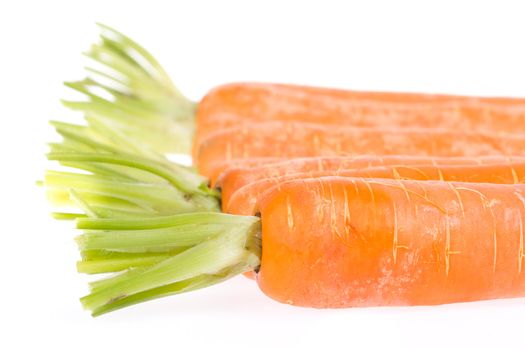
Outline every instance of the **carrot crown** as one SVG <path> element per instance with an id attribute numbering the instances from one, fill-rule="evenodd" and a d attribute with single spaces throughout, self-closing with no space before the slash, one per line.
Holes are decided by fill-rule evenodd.
<path id="1" fill-rule="evenodd" d="M 113 219 L 83 218 L 77 220 L 77 228 L 83 229 L 85 233 L 77 238 L 83 258 L 78 264 L 79 272 L 98 273 L 113 271 L 124 271 L 109 278 L 96 281 L 90 284 L 91 293 L 81 299 L 83 306 L 97 315 L 148 300 L 203 288 L 223 281 L 244 272 L 252 270 L 260 263 L 260 243 L 258 237 L 260 230 L 260 220 L 255 217 L 247 217 L 205 212 L 144 219 Z"/>
<path id="2" fill-rule="evenodd" d="M 88 122 L 94 121 L 108 125 L 120 133 L 136 139 L 159 153 L 182 153 L 189 154 L 194 131 L 194 119 L 196 104 L 185 97 L 173 84 L 168 75 L 159 63 L 147 50 L 125 35 L 103 24 L 98 24 L 101 30 L 99 43 L 93 45 L 85 54 L 92 61 L 86 69 L 88 76 L 84 80 L 68 82 L 64 84 L 84 95 L 84 101 L 62 101 L 65 106 L 84 113 L 88 118 Z"/>
<path id="3" fill-rule="evenodd" d="M 50 144 L 51 151 L 48 155 L 49 160 L 57 161 L 64 166 L 83 171 L 83 173 L 67 171 L 47 171 L 44 182 L 49 198 L 53 204 L 63 208 L 73 204 L 82 209 L 88 215 L 95 217 L 146 217 L 200 211 L 219 211 L 219 193 L 207 187 L 207 179 L 197 174 L 194 169 L 171 162 L 165 157 L 146 148 L 142 149 L 140 143 L 130 138 L 121 137 L 108 127 L 90 125 L 86 126 L 59 122 L 51 122 L 56 130 L 63 138 L 63 142 Z M 74 215 L 70 213 L 64 217 Z"/>
<path id="4" fill-rule="evenodd" d="M 190 291 L 218 283 L 243 272 L 252 270 L 260 264 L 260 218 L 222 214 L 219 209 L 219 193 L 208 188 L 206 179 L 196 173 L 193 169 L 170 162 L 165 157 L 150 150 L 144 152 L 140 143 L 130 138 L 121 140 L 109 129 L 92 125 L 84 126 L 53 121 L 54 127 L 63 138 L 62 142 L 51 144 L 48 157 L 73 171 L 47 171 L 42 182 L 51 203 L 66 210 L 54 213 L 56 219 L 76 219 L 76 226 L 84 232 L 76 239 L 82 258 L 77 264 L 77 271 L 90 274 L 117 272 L 114 276 L 90 283 L 90 294 L 81 299 L 83 306 L 97 315 L 154 298 Z"/>
<path id="5" fill-rule="evenodd" d="M 208 180 L 198 174 L 195 169 L 172 162 L 164 154 L 175 152 L 189 152 L 192 135 L 195 104 L 184 97 L 173 85 L 161 66 L 146 50 L 126 36 L 101 24 L 101 43 L 92 46 L 88 54 L 101 68 L 86 68 L 94 76 L 66 85 L 84 94 L 88 100 L 82 102 L 64 101 L 64 105 L 84 113 L 84 125 L 61 122 L 50 122 L 63 141 L 50 144 L 49 160 L 57 161 L 63 169 L 47 171 L 41 184 L 45 187 L 49 201 L 60 209 L 52 215 L 61 220 L 76 219 L 76 227 L 84 232 L 76 239 L 81 255 L 77 268 L 79 272 L 91 274 L 116 273 L 110 277 L 90 283 L 90 293 L 81 299 L 83 306 L 98 315 L 147 300 L 210 286 L 258 266 L 260 259 L 260 218 L 220 214 L 220 193 L 208 187 Z"/>

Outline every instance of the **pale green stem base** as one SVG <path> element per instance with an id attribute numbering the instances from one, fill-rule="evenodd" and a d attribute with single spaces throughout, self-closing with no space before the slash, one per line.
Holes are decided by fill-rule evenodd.
<path id="1" fill-rule="evenodd" d="M 218 283 L 243 272 L 252 270 L 260 264 L 260 220 L 255 217 L 234 216 L 214 213 L 194 213 L 165 218 L 142 220 L 126 220 L 80 219 L 78 226 L 92 228 L 77 239 L 81 251 L 114 251 L 120 253 L 116 257 L 98 261 L 97 270 L 101 272 L 107 269 L 114 270 L 116 264 L 124 268 L 122 257 L 130 259 L 129 270 L 113 277 L 91 283 L 91 293 L 81 299 L 83 305 L 95 315 L 140 302 L 168 295 L 194 290 Z M 81 267 L 90 266 L 88 260 L 78 263 Z M 113 230 L 116 224 L 123 230 Z M 178 253 L 173 253 L 172 249 L 179 249 Z M 148 252 L 158 252 L 153 254 L 144 255 Z M 197 232 L 195 237 L 191 237 L 193 232 Z M 99 229 L 93 230 L 93 225 Z"/>

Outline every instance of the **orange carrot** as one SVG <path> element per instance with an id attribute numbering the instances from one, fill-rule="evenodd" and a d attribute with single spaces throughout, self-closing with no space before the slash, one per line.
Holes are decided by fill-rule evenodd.
<path id="1" fill-rule="evenodd" d="M 336 155 L 397 155 L 432 156 L 476 156 L 499 155 L 525 155 L 525 135 L 519 134 L 498 137 L 491 134 L 442 130 L 420 129 L 386 129 L 329 127 L 317 124 L 273 122 L 224 130 L 220 133 L 206 139 L 202 144 L 195 160 L 201 173 L 206 176 L 214 173 L 214 169 L 218 164 L 235 159 L 257 157 L 274 157 L 283 158 Z"/>
<path id="2" fill-rule="evenodd" d="M 521 184 L 525 163 L 465 166 L 483 156 L 511 160 L 516 156 L 525 157 L 525 133 L 520 134 L 525 114 L 525 99 L 459 97 L 338 91 L 303 87 L 244 84 L 222 87 L 209 94 L 201 103 L 193 103 L 178 91 L 157 61 L 144 49 L 125 36 L 103 25 L 102 42 L 93 46 L 87 55 L 113 71 L 92 69 L 93 76 L 121 82 L 118 87 L 101 83 L 95 78 L 67 84 L 89 97 L 87 101 L 68 101 L 64 103 L 87 114 L 85 126 L 54 122 L 65 142 L 52 145 L 48 158 L 88 173 L 48 171 L 44 182 L 51 200 L 61 206 L 76 205 L 81 212 L 55 212 L 56 219 L 76 219 L 78 228 L 85 232 L 76 239 L 82 255 L 78 270 L 90 273 L 120 272 L 112 277 L 90 283 L 90 293 L 80 300 L 96 315 L 155 298 L 205 288 L 247 271 L 257 271 L 258 284 L 267 295 L 286 303 L 315 307 L 335 307 L 385 305 L 422 305 L 521 296 L 525 295 L 523 214 L 525 210 L 525 185 Z M 230 197 L 230 211 L 246 210 L 257 215 L 232 215 L 219 212 L 220 192 L 206 187 L 207 179 L 190 169 L 170 163 L 163 155 L 170 152 L 188 152 L 193 141 L 202 172 L 213 177 L 226 166 L 260 166 L 270 161 L 300 156 L 371 155 L 391 156 L 393 166 L 340 170 L 342 176 L 323 176 L 339 172 L 323 169 L 276 177 L 274 187 L 269 179 L 246 185 Z M 255 197 L 252 211 L 236 204 Z M 456 157 L 436 168 L 436 157 Z M 403 160 L 408 156 L 419 156 L 420 164 Z M 282 165 L 264 165 L 265 172 L 269 169 L 280 170 Z M 254 175 L 231 181 L 237 185 Z M 459 180 L 463 182 L 435 181 L 430 179 Z M 308 168 L 298 163 L 295 170 Z M 365 161 L 349 161 L 355 166 Z"/>
<path id="3" fill-rule="evenodd" d="M 290 121 L 316 123 L 335 126 L 372 127 L 416 127 L 495 132 L 522 132 L 525 115 L 525 98 L 478 97 L 408 93 L 362 92 L 290 85 L 239 83 L 220 86 L 212 90 L 198 102 L 191 101 L 175 87 L 166 72 L 155 58 L 146 50 L 127 36 L 102 24 L 99 43 L 94 44 L 86 54 L 97 62 L 97 66 L 88 68 L 89 76 L 82 80 L 65 84 L 85 96 L 81 101 L 64 101 L 65 105 L 88 115 L 87 122 L 96 126 L 97 130 L 110 128 L 118 134 L 147 145 L 149 149 L 161 153 L 189 153 L 193 143 L 194 155 L 198 150 L 202 141 L 216 131 L 235 126 L 249 125 L 254 126 L 270 121 Z M 118 81 L 118 86 L 107 82 Z"/>
<path id="4" fill-rule="evenodd" d="M 476 182 L 510 184 L 525 183 L 525 163 L 508 163 L 502 164 L 478 165 L 413 165 L 409 166 L 395 165 L 357 169 L 328 170 L 304 173 L 298 173 L 282 176 L 265 178 L 248 184 L 238 189 L 228 200 L 223 195 L 222 202 L 223 212 L 239 215 L 254 215 L 259 200 L 267 190 L 273 187 L 292 180 L 315 178 L 330 176 L 365 178 L 379 178 L 403 180 L 421 180 L 425 181 L 432 180 L 463 182 Z M 246 276 L 254 278 L 253 272 L 247 272 Z"/>
<path id="5" fill-rule="evenodd" d="M 233 192 L 229 200 L 222 196 L 222 206 L 223 212 L 240 215 L 254 215 L 258 199 L 262 196 L 265 191 L 274 186 L 292 180 L 324 177 L 329 176 L 364 178 L 380 178 L 402 180 L 420 180 L 424 181 L 435 180 L 454 182 L 470 182 L 512 184 L 525 183 L 525 163 L 508 163 L 504 164 L 476 165 L 413 165 L 409 166 L 401 165 L 395 165 L 379 167 L 373 167 L 362 169 L 353 169 L 331 170 L 294 174 L 276 177 L 265 178 L 248 184 Z"/>
<path id="6" fill-rule="evenodd" d="M 260 287 L 268 296 L 284 303 L 314 307 L 337 307 L 395 305 L 425 305 L 524 296 L 525 292 L 523 217 L 525 210 L 525 186 L 477 183 L 469 183 L 328 177 L 316 179 L 290 181 L 266 193 L 259 206 L 262 223 L 262 258 L 257 280 Z"/>
<path id="7" fill-rule="evenodd" d="M 250 163 L 244 164 L 242 159 L 229 163 L 225 163 L 221 174 L 216 182 L 215 186 L 220 188 L 223 207 L 225 210 L 233 193 L 244 186 L 257 181 L 269 178 L 277 178 L 300 173 L 329 172 L 333 175 L 338 171 L 372 167 L 394 165 L 402 166 L 447 165 L 461 165 L 504 164 L 510 165 L 514 163 L 525 162 L 525 157 L 509 157 L 503 156 L 481 157 L 425 157 L 403 156 L 330 156 L 324 157 L 297 158 L 278 162 L 271 158 L 268 163 L 253 167 Z"/>
<path id="8" fill-rule="evenodd" d="M 229 161 L 218 162 L 211 171 L 209 175 L 210 183 L 210 187 L 216 187 L 216 181 L 221 175 L 223 173 L 231 169 L 249 169 L 260 166 L 270 164 L 277 163 L 283 160 L 282 158 L 270 157 L 252 157 L 254 158 L 241 159 L 237 159 Z"/>
<path id="9" fill-rule="evenodd" d="M 337 125 L 368 127 L 415 126 L 434 128 L 447 128 L 463 130 L 483 130 L 493 132 L 515 132 L 523 129 L 523 120 L 525 116 L 525 99 L 507 98 L 492 98 L 406 93 L 364 92 L 289 85 L 243 83 L 239 83 L 216 87 L 199 102 L 196 117 L 196 134 L 194 142 L 194 150 L 198 149 L 202 140 L 218 129 L 237 126 L 245 122 L 252 125 L 267 121 L 298 121 Z"/>

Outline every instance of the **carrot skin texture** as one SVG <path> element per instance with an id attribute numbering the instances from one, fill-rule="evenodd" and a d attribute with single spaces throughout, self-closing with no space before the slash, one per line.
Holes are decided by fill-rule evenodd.
<path id="1" fill-rule="evenodd" d="M 269 188 L 275 187 L 279 188 L 279 184 L 294 180 L 331 176 L 365 178 L 376 178 L 406 180 L 418 180 L 427 181 L 431 180 L 465 182 L 475 182 L 509 184 L 525 183 L 525 162 L 519 163 L 508 162 L 503 164 L 447 165 L 396 165 L 377 167 L 371 167 L 359 169 L 342 169 L 312 172 L 306 172 L 274 177 L 265 178 L 248 184 L 238 189 L 228 198 L 222 197 L 223 212 L 238 215 L 255 215 L 258 201 Z M 253 279 L 255 275 L 252 271 L 243 274 Z M 457 161 L 457 158 L 451 158 L 452 161 Z"/>
<path id="2" fill-rule="evenodd" d="M 525 157 L 508 157 L 504 156 L 482 157 L 424 157 L 402 156 L 352 156 L 350 157 L 317 157 L 293 159 L 279 162 L 273 162 L 253 167 L 239 167 L 239 163 L 224 171 L 214 183 L 221 189 L 223 211 L 228 211 L 228 204 L 232 195 L 246 185 L 265 179 L 275 181 L 279 178 L 294 175 L 308 173 L 312 174 L 326 172 L 326 175 L 336 175 L 343 171 L 362 169 L 373 167 L 403 166 L 420 168 L 425 173 L 433 171 L 434 175 L 428 174 L 429 178 L 439 179 L 436 167 L 451 166 L 469 166 L 498 164 L 497 174 L 493 173 L 494 169 L 487 169 L 483 167 L 476 169 L 470 169 L 470 175 L 485 178 L 492 177 L 494 181 L 487 182 L 509 182 L 509 174 L 514 178 L 511 167 L 520 163 L 525 163 Z M 448 170 L 451 181 L 474 181 L 475 179 L 466 180 L 463 173 L 454 175 L 455 169 Z M 419 174 L 405 174 L 411 170 L 402 167 L 400 171 L 408 178 L 412 179 Z M 503 180 L 496 179 L 502 171 Z M 519 165 L 517 170 L 521 172 Z M 487 170 L 491 174 L 486 174 Z"/>
<path id="3" fill-rule="evenodd" d="M 261 122 L 278 120 L 283 121 L 294 121 L 364 127 L 417 126 L 431 128 L 448 128 L 466 130 L 484 130 L 492 132 L 514 132 L 522 128 L 525 115 L 525 99 L 517 98 L 498 98 L 424 94 L 418 93 L 406 93 L 351 91 L 313 87 L 273 84 L 247 83 L 237 83 L 220 86 L 209 92 L 200 102 L 196 117 L 197 133 L 195 137 L 195 150 L 199 147 L 202 140 L 218 129 L 238 126 L 244 123 L 257 124 Z"/>
<path id="4" fill-rule="evenodd" d="M 216 187 L 217 183 L 217 179 L 220 178 L 221 174 L 225 172 L 230 169 L 243 169 L 257 167 L 262 165 L 275 163 L 283 160 L 279 158 L 269 157 L 259 157 L 261 158 L 253 157 L 255 158 L 242 159 L 238 159 L 227 162 L 226 161 L 222 162 L 216 163 L 214 167 L 209 171 L 210 187 Z"/>
<path id="5" fill-rule="evenodd" d="M 525 155 L 525 134 L 515 134 L 500 137 L 483 133 L 470 133 L 446 130 L 414 129 L 382 129 L 329 127 L 315 124 L 274 122 L 225 130 L 203 142 L 198 153 L 196 163 L 202 175 L 209 176 L 216 164 L 242 158 L 261 157 L 271 157 L 284 158 L 339 155 L 399 155 L 456 157 L 467 156 Z"/>
<path id="6" fill-rule="evenodd" d="M 305 179 L 332 176 L 362 178 L 375 178 L 405 180 L 464 182 L 511 184 L 525 183 L 525 163 L 455 166 L 443 165 L 397 165 L 359 169 L 349 169 L 333 170 L 293 174 L 279 177 L 267 178 L 248 184 L 235 191 L 231 197 L 222 199 L 223 212 L 239 215 L 254 215 L 258 199 L 270 188 L 291 180 Z"/>
<path id="7" fill-rule="evenodd" d="M 322 308 L 330 307 L 427 305 L 524 296 L 525 292 L 525 275 L 523 271 L 523 222 L 525 186 L 476 183 L 461 183 L 430 181 L 399 181 L 387 179 L 326 178 L 290 181 L 264 195 L 259 207 L 262 220 L 262 259 L 257 281 L 263 292 L 275 300 L 295 305 Z"/>

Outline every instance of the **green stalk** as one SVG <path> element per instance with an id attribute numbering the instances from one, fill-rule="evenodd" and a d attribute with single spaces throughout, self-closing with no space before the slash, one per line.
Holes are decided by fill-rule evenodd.
<path id="1" fill-rule="evenodd" d="M 217 191 L 209 189 L 202 180 L 203 178 L 174 164 L 169 168 L 160 163 L 151 160 L 123 154 L 121 155 L 113 154 L 87 153 L 73 152 L 71 153 L 66 152 L 62 153 L 49 153 L 46 157 L 50 160 L 55 160 L 61 162 L 78 162 L 95 163 L 110 164 L 128 167 L 147 172 L 166 180 L 176 188 L 189 194 L 212 195 L 218 197 Z M 173 170 L 178 167 L 177 171 Z"/>
<path id="2" fill-rule="evenodd" d="M 148 290 L 118 299 L 99 307 L 92 312 L 92 316 L 97 316 L 123 308 L 147 301 L 169 296 L 192 291 L 211 286 L 222 282 L 243 272 L 245 266 L 241 264 L 240 266 L 232 268 L 225 272 L 212 275 L 201 275 L 188 279 Z"/>
<path id="3" fill-rule="evenodd" d="M 64 106 L 83 112 L 88 120 L 96 118 L 101 122 L 111 125 L 111 130 L 136 140 L 141 144 L 160 154 L 175 153 L 190 153 L 194 127 L 196 104 L 185 97 L 173 84 L 168 75 L 159 63 L 147 50 L 125 35 L 107 26 L 99 24 L 101 32 L 99 43 L 93 45 L 85 55 L 92 60 L 92 64 L 86 68 L 89 77 L 80 81 L 64 83 L 70 88 L 84 95 L 87 101 L 63 101 Z"/>
<path id="4" fill-rule="evenodd" d="M 252 223 L 253 217 L 248 217 L 217 213 L 189 213 L 187 214 L 137 220 L 122 220 L 119 218 L 97 219 L 84 218 L 77 220 L 77 229 L 90 230 L 139 230 L 181 226 L 195 223 L 204 224 L 214 224 L 235 225 L 241 223 Z"/>
<path id="5" fill-rule="evenodd" d="M 86 68 L 91 77 L 65 84 L 83 95 L 88 101 L 63 101 L 66 106 L 84 113 L 84 125 L 56 122 L 50 123 L 62 138 L 61 142 L 51 143 L 48 158 L 71 171 L 47 171 L 44 180 L 38 183 L 46 188 L 49 201 L 61 209 L 52 215 L 58 220 L 76 220 L 77 228 L 84 232 L 76 238 L 81 257 L 77 264 L 77 271 L 88 274 L 115 273 L 108 278 L 90 282 L 90 293 L 80 300 L 85 308 L 98 315 L 148 300 L 207 287 L 259 266 L 261 253 L 260 218 L 220 214 L 220 193 L 207 187 L 208 180 L 197 173 L 195 169 L 168 161 L 167 153 L 190 152 L 196 104 L 184 97 L 174 86 L 163 68 L 146 50 L 126 36 L 106 26 L 101 25 L 100 43 L 93 45 L 87 55 L 97 66 Z"/>
<path id="6" fill-rule="evenodd" d="M 200 195 L 194 196 L 178 190 L 167 183 L 146 183 L 129 180 L 123 180 L 103 175 L 71 173 L 67 172 L 47 171 L 44 179 L 50 202 L 58 206 L 71 205 L 69 189 L 73 188 L 77 194 L 89 201 L 91 206 L 117 210 L 125 210 L 137 213 L 141 211 L 163 215 L 169 215 L 175 213 L 217 210 L 217 202 L 213 197 Z"/>
<path id="7" fill-rule="evenodd" d="M 88 250 L 82 251 L 82 260 L 77 263 L 77 270 L 82 273 L 93 274 L 116 272 L 133 268 L 151 266 L 169 257 L 177 254 L 187 249 L 186 247 L 178 249 L 173 249 L 167 252 L 141 253 L 118 252 L 114 251 L 98 250 Z"/>
<path id="8" fill-rule="evenodd" d="M 213 224 L 211 225 L 193 224 L 182 227 L 172 228 L 172 227 L 148 230 L 127 230 L 105 231 L 101 232 L 95 231 L 88 231 L 77 238 L 77 243 L 80 249 L 100 249 L 120 251 L 152 251 L 158 249 L 164 249 L 178 247 L 191 246 L 214 236 L 231 228 L 229 226 Z"/>
<path id="9" fill-rule="evenodd" d="M 73 213 L 69 213 L 55 212 L 51 214 L 54 219 L 59 220 L 72 220 L 83 217 L 87 217 L 86 216 L 85 214 Z"/>
<path id="10" fill-rule="evenodd" d="M 159 246 L 165 248 L 191 244 L 190 248 L 180 253 L 147 267 L 136 268 L 110 278 L 93 283 L 91 293 L 81 299 L 83 306 L 97 314 L 113 303 L 127 298 L 134 303 L 162 296 L 168 291 L 179 292 L 192 290 L 213 284 L 258 266 L 260 262 L 260 244 L 258 240 L 260 233 L 260 220 L 256 217 L 233 216 L 224 214 L 215 214 L 215 224 L 220 224 L 224 217 L 230 224 L 224 228 L 199 237 L 191 242 L 187 241 L 188 236 L 181 233 L 181 228 L 190 227 L 195 228 L 200 225 L 209 225 L 210 220 L 206 216 L 206 212 L 200 214 L 176 216 L 168 218 L 150 219 L 147 225 L 160 226 L 166 225 L 168 221 L 185 223 L 181 225 L 167 226 L 173 230 L 172 234 L 164 228 L 164 235 L 153 235 L 150 243 L 147 238 L 151 232 L 144 234 L 140 228 L 128 231 L 120 230 L 122 234 L 111 237 L 109 246 L 85 243 L 91 240 L 98 242 L 102 235 L 96 236 L 86 233 L 80 243 L 81 248 L 109 249 L 125 247 L 147 247 L 151 242 L 151 247 Z M 122 227 L 140 227 L 140 220 L 120 220 Z M 82 221 L 107 223 L 108 220 L 92 219 Z M 184 290 L 180 290 L 180 286 L 174 287 L 175 283 L 182 283 Z M 205 224 L 200 223 L 199 217 L 205 218 Z M 135 239 L 137 234 L 140 238 L 140 244 Z M 234 225 L 231 221 L 238 221 Z"/>

